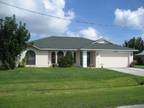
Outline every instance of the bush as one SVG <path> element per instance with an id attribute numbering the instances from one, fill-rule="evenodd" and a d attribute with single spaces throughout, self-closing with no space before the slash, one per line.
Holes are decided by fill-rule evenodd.
<path id="1" fill-rule="evenodd" d="M 19 63 L 18 67 L 25 67 L 26 65 L 26 58 L 23 58 L 21 62 Z"/>
<path id="2" fill-rule="evenodd" d="M 57 67 L 57 64 L 52 64 L 52 67 Z"/>
<path id="3" fill-rule="evenodd" d="M 0 68 L 0 70 L 7 70 L 4 68 L 5 67 L 1 65 Z"/>
<path id="4" fill-rule="evenodd" d="M 71 52 L 67 52 L 66 54 L 67 55 L 63 57 L 58 61 L 59 67 L 69 67 L 73 65 L 74 61 L 72 55 L 72 53 Z"/>
<path id="5" fill-rule="evenodd" d="M 143 64 L 143 61 L 141 57 L 139 56 L 134 57 L 135 61 L 136 59 L 136 64 L 139 65 Z"/>
<path id="6" fill-rule="evenodd" d="M 144 85 L 144 78 L 136 78 L 136 81 L 138 85 Z"/>
<path id="7" fill-rule="evenodd" d="M 130 67 L 134 67 L 136 63 L 135 59 L 129 66 Z"/>

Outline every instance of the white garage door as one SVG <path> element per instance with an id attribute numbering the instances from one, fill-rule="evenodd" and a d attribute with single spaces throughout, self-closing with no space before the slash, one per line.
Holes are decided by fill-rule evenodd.
<path id="1" fill-rule="evenodd" d="M 101 52 L 101 65 L 103 65 L 103 67 L 127 67 L 128 65 L 128 53 L 126 52 Z"/>

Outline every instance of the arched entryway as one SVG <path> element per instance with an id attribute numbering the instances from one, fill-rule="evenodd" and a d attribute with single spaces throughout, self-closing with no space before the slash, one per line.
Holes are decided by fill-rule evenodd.
<path id="1" fill-rule="evenodd" d="M 30 50 L 26 52 L 26 65 L 35 65 L 36 63 L 36 55 L 34 51 Z"/>
<path id="2" fill-rule="evenodd" d="M 64 55 L 63 51 L 55 51 L 51 53 L 51 60 L 52 64 L 58 64 L 58 63 L 60 60 Z"/>

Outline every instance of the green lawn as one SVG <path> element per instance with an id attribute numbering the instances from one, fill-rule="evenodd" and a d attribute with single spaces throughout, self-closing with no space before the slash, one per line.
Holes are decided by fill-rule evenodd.
<path id="1" fill-rule="evenodd" d="M 73 68 L 20 68 L 15 70 L 5 71 L 0 71 L 0 108 L 114 108 L 119 105 L 138 104 L 144 103 L 144 85 L 143 87 L 144 78 L 120 73 L 109 70 L 101 69 L 93 69 Z"/>
<path id="2" fill-rule="evenodd" d="M 144 65 L 136 65 L 133 67 L 140 68 L 144 69 Z"/>

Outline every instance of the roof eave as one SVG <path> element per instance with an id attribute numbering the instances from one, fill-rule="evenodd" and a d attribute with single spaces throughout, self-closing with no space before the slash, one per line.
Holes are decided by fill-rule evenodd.
<path id="1" fill-rule="evenodd" d="M 40 48 L 34 45 L 30 45 L 29 43 L 29 46 L 31 46 L 39 50 L 44 50 L 42 51 L 51 50 L 70 50 L 68 51 L 75 50 L 95 50 L 104 51 L 102 50 L 111 51 L 126 51 L 137 52 L 139 50 L 135 50 L 131 49 L 133 50 L 129 49 L 131 50 L 127 49 L 129 50 L 125 49 L 92 49 L 80 48 L 74 49 L 76 48 L 72 49 L 74 48 Z"/>
<path id="2" fill-rule="evenodd" d="M 137 52 L 139 50 L 135 50 L 131 49 L 133 50 L 129 49 L 87 49 L 83 48 L 79 50 L 95 50 L 104 51 L 102 50 L 111 51 L 126 51 Z"/>
<path id="3" fill-rule="evenodd" d="M 33 47 L 37 49 L 42 51 L 53 50 L 70 50 L 68 51 L 73 50 L 78 50 L 80 49 L 76 49 L 68 48 L 70 49 L 64 48 L 40 48 L 34 45 L 30 45 L 28 46 Z"/>

